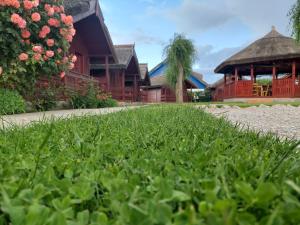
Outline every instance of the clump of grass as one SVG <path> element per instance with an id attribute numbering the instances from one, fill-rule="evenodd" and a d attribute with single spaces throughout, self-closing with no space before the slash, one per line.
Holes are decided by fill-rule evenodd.
<path id="1" fill-rule="evenodd" d="M 299 164 L 300 158 L 296 148 L 297 143 L 283 142 L 271 136 L 261 136 L 252 132 L 242 132 L 222 119 L 218 119 L 189 106 L 162 106 L 141 108 L 137 110 L 117 113 L 112 115 L 75 118 L 71 120 L 40 124 L 24 129 L 16 128 L 0 132 L 0 224 L 50 224 L 147 224 L 151 225 L 168 224 L 300 224 L 300 195 L 299 191 L 300 177 Z"/>

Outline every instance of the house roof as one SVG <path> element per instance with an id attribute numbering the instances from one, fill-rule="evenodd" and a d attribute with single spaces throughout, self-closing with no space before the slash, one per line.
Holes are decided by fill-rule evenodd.
<path id="1" fill-rule="evenodd" d="M 98 5 L 96 0 L 64 0 L 64 6 L 67 14 L 69 14 L 73 16 L 74 20 L 75 23 L 93 14 L 96 14 L 97 10 L 97 5 Z M 103 16 L 101 10 L 99 12 L 101 16 L 102 20 L 103 18 Z"/>
<path id="2" fill-rule="evenodd" d="M 104 32 L 105 38 L 106 38 L 112 55 L 116 63 L 118 61 L 111 37 L 107 27 L 104 22 L 104 18 L 99 4 L 98 0 L 64 0 L 64 6 L 67 14 L 72 15 L 74 20 L 74 24 L 90 16 L 94 15 L 98 17 L 100 22 L 100 24 Z"/>
<path id="3" fill-rule="evenodd" d="M 210 85 L 209 86 L 210 89 L 214 89 L 218 87 L 219 86 L 224 84 L 224 78 L 222 78 L 220 79 L 214 83 Z"/>
<path id="4" fill-rule="evenodd" d="M 152 69 L 149 73 L 150 74 L 151 86 L 161 86 L 168 85 L 168 82 L 165 74 L 167 67 L 167 62 L 168 61 L 164 60 Z M 193 71 L 187 79 L 187 81 L 188 81 L 200 89 L 205 88 L 209 85 L 203 80 L 203 75 L 197 72 L 195 72 Z"/>
<path id="5" fill-rule="evenodd" d="M 126 69 L 129 67 L 130 63 L 132 60 L 133 59 L 136 61 L 138 73 L 141 77 L 141 73 L 139 64 L 137 56 L 135 50 L 135 45 L 133 44 L 128 44 L 126 45 L 114 45 L 114 47 L 118 61 L 118 63 L 112 64 L 109 65 L 109 68 L 112 69 Z M 94 64 L 90 67 L 93 69 L 104 69 L 105 67 L 105 65 L 101 64 Z"/>
<path id="6" fill-rule="evenodd" d="M 203 79 L 203 75 L 199 73 L 195 72 L 193 72 L 189 78 L 186 80 L 198 87 L 203 86 L 208 86 L 208 85 Z M 151 82 L 151 86 L 169 86 L 169 84 L 165 75 L 159 75 L 150 78 Z M 194 76 L 197 79 L 193 79 Z"/>
<path id="7" fill-rule="evenodd" d="M 244 64 L 249 64 L 254 63 L 265 62 L 277 60 L 291 59 L 300 57 L 300 47 L 293 38 L 287 37 L 283 35 L 276 31 L 275 27 L 272 27 L 272 31 L 260 39 L 251 44 L 247 47 L 241 51 L 231 57 L 218 66 L 215 70 L 216 73 L 226 73 L 230 71 L 234 66 Z"/>
<path id="8" fill-rule="evenodd" d="M 144 80 L 146 77 L 148 73 L 148 64 L 142 63 L 144 64 L 139 64 L 141 74 L 141 78 Z"/>
<path id="9" fill-rule="evenodd" d="M 127 67 L 129 64 L 132 58 L 136 56 L 135 51 L 135 46 L 130 44 L 128 45 L 116 45 L 114 46 L 119 63 L 119 64 L 124 65 Z"/>

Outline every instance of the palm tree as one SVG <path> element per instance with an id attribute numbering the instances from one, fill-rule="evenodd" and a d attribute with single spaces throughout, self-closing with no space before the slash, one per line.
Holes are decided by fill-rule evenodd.
<path id="1" fill-rule="evenodd" d="M 182 34 L 175 34 L 173 39 L 171 40 L 169 45 L 165 48 L 164 53 L 166 57 L 166 62 L 168 66 L 166 73 L 168 82 L 169 82 L 170 86 L 176 89 L 176 101 L 179 103 L 183 103 L 183 83 L 186 79 L 192 72 L 192 67 L 194 62 L 196 58 L 196 50 L 192 41 L 188 39 Z"/>
<path id="2" fill-rule="evenodd" d="M 295 4 L 292 7 L 288 14 L 290 18 L 291 27 L 293 36 L 295 37 L 298 42 L 300 42 L 300 0 L 297 0 Z"/>

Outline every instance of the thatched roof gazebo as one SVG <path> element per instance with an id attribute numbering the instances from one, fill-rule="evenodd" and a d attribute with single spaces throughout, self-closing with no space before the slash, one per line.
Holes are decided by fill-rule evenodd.
<path id="1" fill-rule="evenodd" d="M 215 72 L 224 74 L 225 85 L 224 86 L 224 99 L 245 98 L 291 98 L 300 97 L 300 89 L 297 81 L 298 77 L 297 68 L 300 68 L 300 46 L 294 39 L 285 36 L 276 31 L 275 27 L 272 27 L 271 32 L 223 62 L 215 69 Z M 257 77 L 265 77 L 272 76 L 272 82 L 268 85 L 263 86 L 258 84 Z"/>

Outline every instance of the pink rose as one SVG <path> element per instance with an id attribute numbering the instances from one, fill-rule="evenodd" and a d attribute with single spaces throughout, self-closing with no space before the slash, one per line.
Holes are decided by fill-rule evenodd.
<path id="1" fill-rule="evenodd" d="M 32 21 L 37 22 L 39 22 L 41 19 L 41 17 L 39 13 L 36 12 L 31 15 Z"/>
<path id="2" fill-rule="evenodd" d="M 38 45 L 37 45 L 33 47 L 32 50 L 37 53 L 42 53 L 42 47 Z"/>
<path id="3" fill-rule="evenodd" d="M 28 0 L 24 0 L 23 4 L 24 2 L 24 8 L 27 10 L 31 10 L 34 6 L 33 2 Z"/>
<path id="4" fill-rule="evenodd" d="M 0 65 L 0 75 L 2 75 L 3 71 L 3 69 Z"/>
<path id="5" fill-rule="evenodd" d="M 48 11 L 47 9 L 48 15 L 49 16 L 53 16 L 55 12 L 54 8 L 51 7 L 51 9 L 50 7 Z"/>
<path id="6" fill-rule="evenodd" d="M 75 66 L 74 63 L 71 62 L 68 67 L 69 70 L 72 70 L 74 67 Z"/>
<path id="7" fill-rule="evenodd" d="M 51 18 L 48 20 L 48 24 L 51 26 L 55 27 L 59 27 L 60 25 L 60 23 L 57 19 Z"/>
<path id="8" fill-rule="evenodd" d="M 51 31 L 50 27 L 45 25 L 45 26 L 42 27 L 42 31 L 47 34 L 49 34 Z"/>
<path id="9" fill-rule="evenodd" d="M 74 64 L 77 60 L 77 56 L 75 55 L 73 55 L 71 60 Z"/>
<path id="10" fill-rule="evenodd" d="M 61 72 L 60 77 L 62 80 L 64 78 L 66 74 L 64 73 L 66 72 Z"/>
<path id="11" fill-rule="evenodd" d="M 26 39 L 30 37 L 31 35 L 31 34 L 27 29 L 23 29 L 25 30 L 22 30 L 21 34 L 22 38 Z"/>
<path id="12" fill-rule="evenodd" d="M 21 53 L 19 56 L 19 60 L 21 61 L 25 61 L 28 60 L 28 54 L 24 53 Z"/>
<path id="13" fill-rule="evenodd" d="M 54 56 L 54 52 L 50 50 L 46 51 L 46 56 L 50 58 L 52 58 Z"/>
<path id="14" fill-rule="evenodd" d="M 36 53 L 35 53 L 33 57 L 36 61 L 40 61 L 42 56 L 40 55 L 42 54 Z"/>
<path id="15" fill-rule="evenodd" d="M 48 39 L 47 42 L 47 46 L 51 47 L 54 46 L 55 42 L 53 39 Z"/>

